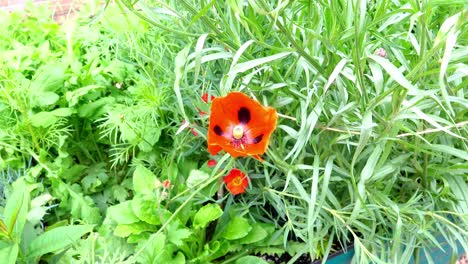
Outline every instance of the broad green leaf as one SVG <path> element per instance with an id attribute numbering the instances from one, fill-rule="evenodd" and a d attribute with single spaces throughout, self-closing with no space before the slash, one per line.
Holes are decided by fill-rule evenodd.
<path id="1" fill-rule="evenodd" d="M 267 264 L 270 263 L 261 258 L 256 256 L 245 256 L 236 260 L 235 264 Z"/>
<path id="2" fill-rule="evenodd" d="M 125 202 L 112 206 L 107 209 L 107 216 L 115 221 L 119 224 L 129 224 L 134 223 L 139 221 L 139 218 L 137 217 L 133 211 L 132 206 L 132 201 L 125 201 Z"/>
<path id="3" fill-rule="evenodd" d="M 9 240 L 9 233 L 8 229 L 5 224 L 3 220 L 4 219 L 0 219 L 0 240 L 1 242 L 3 238 L 5 241 Z"/>
<path id="4" fill-rule="evenodd" d="M 31 124 L 36 127 L 42 127 L 46 128 L 49 127 L 58 122 L 59 118 L 51 113 L 52 112 L 40 112 L 36 114 L 35 113 L 32 117 L 31 115 Z"/>
<path id="5" fill-rule="evenodd" d="M 230 220 L 226 228 L 222 233 L 222 237 L 229 240 L 233 240 L 245 237 L 250 231 L 252 228 L 251 226 L 245 218 L 238 216 L 236 216 Z"/>
<path id="6" fill-rule="evenodd" d="M 95 101 L 87 103 L 81 104 L 79 106 L 78 111 L 78 115 L 81 117 L 85 117 L 94 120 L 102 116 L 106 113 L 108 106 L 110 106 L 114 104 L 116 100 L 114 97 L 104 97 Z"/>
<path id="7" fill-rule="evenodd" d="M 206 182 L 206 180 L 208 180 L 210 176 L 209 174 L 203 171 L 197 170 L 191 170 L 189 176 L 186 181 L 187 186 L 190 188 L 192 188 L 202 183 Z"/>
<path id="8" fill-rule="evenodd" d="M 64 82 L 65 78 L 65 71 L 64 73 L 65 66 L 60 64 L 50 64 L 41 69 L 37 71 L 32 82 L 30 86 L 31 91 L 37 91 L 46 92 L 48 91 L 53 92 L 58 90 L 63 87 Z"/>
<path id="9" fill-rule="evenodd" d="M 26 187 L 26 182 L 25 184 L 24 178 L 20 178 L 13 183 L 13 192 L 7 199 L 4 211 L 3 213 L 4 221 L 7 231 L 14 240 L 15 242 L 19 243 L 22 236 L 23 229 L 27 218 L 27 214 L 29 210 L 30 194 Z"/>
<path id="10" fill-rule="evenodd" d="M 143 222 L 136 222 L 138 223 L 126 224 L 118 224 L 114 230 L 114 235 L 120 237 L 127 237 L 134 234 L 140 234 L 144 232 L 153 232 L 157 230 L 157 227 L 153 225 Z"/>
<path id="11" fill-rule="evenodd" d="M 264 239 L 268 236 L 268 232 L 260 225 L 258 224 L 254 224 L 252 227 L 251 231 L 244 237 L 239 240 L 239 243 L 242 244 L 249 244 L 254 243 L 260 241 Z"/>
<path id="12" fill-rule="evenodd" d="M 34 106 L 43 107 L 51 105 L 55 103 L 60 99 L 59 95 L 53 92 L 42 92 L 35 95 L 34 96 L 31 103 L 33 107 Z"/>
<path id="13" fill-rule="evenodd" d="M 211 222 L 219 218 L 223 213 L 223 212 L 219 205 L 214 203 L 211 203 L 204 206 L 198 210 L 194 217 L 193 223 L 193 227 L 196 228 L 204 228 Z"/>
<path id="14" fill-rule="evenodd" d="M 140 194 L 152 194 L 154 190 L 155 187 L 156 177 L 151 171 L 141 165 L 138 165 L 135 170 L 134 174 L 133 175 L 133 185 L 135 193 Z"/>
<path id="15" fill-rule="evenodd" d="M 61 117 L 65 117 L 69 116 L 73 114 L 74 110 L 70 108 L 59 108 L 49 112 L 40 112 L 35 114 L 31 116 L 31 124 L 36 127 L 49 127 L 56 123 Z"/>
<path id="16" fill-rule="evenodd" d="M 52 229 L 40 235 L 33 240 L 29 246 L 27 253 L 27 258 L 32 259 L 39 257 L 45 254 L 63 250 L 70 246 L 74 244 L 84 235 L 92 231 L 93 225 L 74 225 L 68 226 L 59 227 Z"/>
<path id="17" fill-rule="evenodd" d="M 19 250 L 19 245 L 15 243 L 13 244 L 0 245 L 0 260 L 5 264 L 15 264 L 18 256 Z"/>

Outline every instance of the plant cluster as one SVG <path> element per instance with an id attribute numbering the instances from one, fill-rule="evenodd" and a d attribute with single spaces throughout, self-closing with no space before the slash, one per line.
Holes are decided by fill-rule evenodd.
<path id="1" fill-rule="evenodd" d="M 468 11 L 461 1 L 270 1 L 264 0 L 230 1 L 137 1 L 121 0 L 102 6 L 92 3 L 84 7 L 79 16 L 60 25 L 53 21 L 47 8 L 28 7 L 24 12 L 0 13 L 0 258 L 8 263 L 52 262 L 69 263 L 265 263 L 264 255 L 286 256 L 290 264 L 307 254 L 312 260 L 323 258 L 342 248 L 353 246 L 355 263 L 408 263 L 422 255 L 431 262 L 430 250 L 441 245 L 438 233 L 455 249 L 458 242 L 468 252 L 468 77 Z"/>

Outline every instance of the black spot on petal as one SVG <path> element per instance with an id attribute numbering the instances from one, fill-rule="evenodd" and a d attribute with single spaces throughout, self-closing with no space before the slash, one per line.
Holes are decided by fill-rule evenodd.
<path id="1" fill-rule="evenodd" d="M 253 144 L 256 144 L 260 142 L 263 138 L 263 134 L 258 135 L 260 136 L 255 137 L 252 141 Z"/>
<path id="2" fill-rule="evenodd" d="M 221 126 L 215 125 L 213 129 L 216 135 L 217 134 L 218 136 L 222 136 L 223 134 L 223 132 L 221 128 L 219 127 Z"/>
<path id="3" fill-rule="evenodd" d="M 243 124 L 247 124 L 250 120 L 251 118 L 250 111 L 249 109 L 245 107 L 241 107 L 238 111 L 238 116 L 239 122 Z"/>

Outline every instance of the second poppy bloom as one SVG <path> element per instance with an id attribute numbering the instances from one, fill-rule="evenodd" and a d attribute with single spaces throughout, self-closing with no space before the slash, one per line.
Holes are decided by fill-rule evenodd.
<path id="1" fill-rule="evenodd" d="M 227 176 L 224 177 L 224 183 L 226 184 L 226 188 L 228 189 L 231 194 L 235 195 L 244 193 L 249 184 L 247 176 L 241 171 L 237 169 L 232 169 Z"/>
<path id="2" fill-rule="evenodd" d="M 232 92 L 224 97 L 217 97 L 213 99 L 210 112 L 210 122 L 208 132 L 208 150 L 212 155 L 216 155 L 219 151 L 224 150 L 234 157 L 247 156 L 251 156 L 257 159 L 262 160 L 259 155 L 263 154 L 267 148 L 271 134 L 275 130 L 277 121 L 277 115 L 276 110 L 270 107 L 264 107 L 258 102 L 239 92 Z"/>

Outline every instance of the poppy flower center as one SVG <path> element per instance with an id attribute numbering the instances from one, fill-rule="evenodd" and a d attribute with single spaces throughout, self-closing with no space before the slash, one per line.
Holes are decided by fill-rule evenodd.
<path id="1" fill-rule="evenodd" d="M 241 177 L 237 177 L 233 179 L 232 184 L 235 186 L 240 186 L 242 183 L 242 179 Z"/>
<path id="2" fill-rule="evenodd" d="M 244 130 L 243 130 L 242 126 L 238 125 L 233 128 L 232 134 L 235 139 L 240 139 L 242 138 L 244 134 Z"/>

